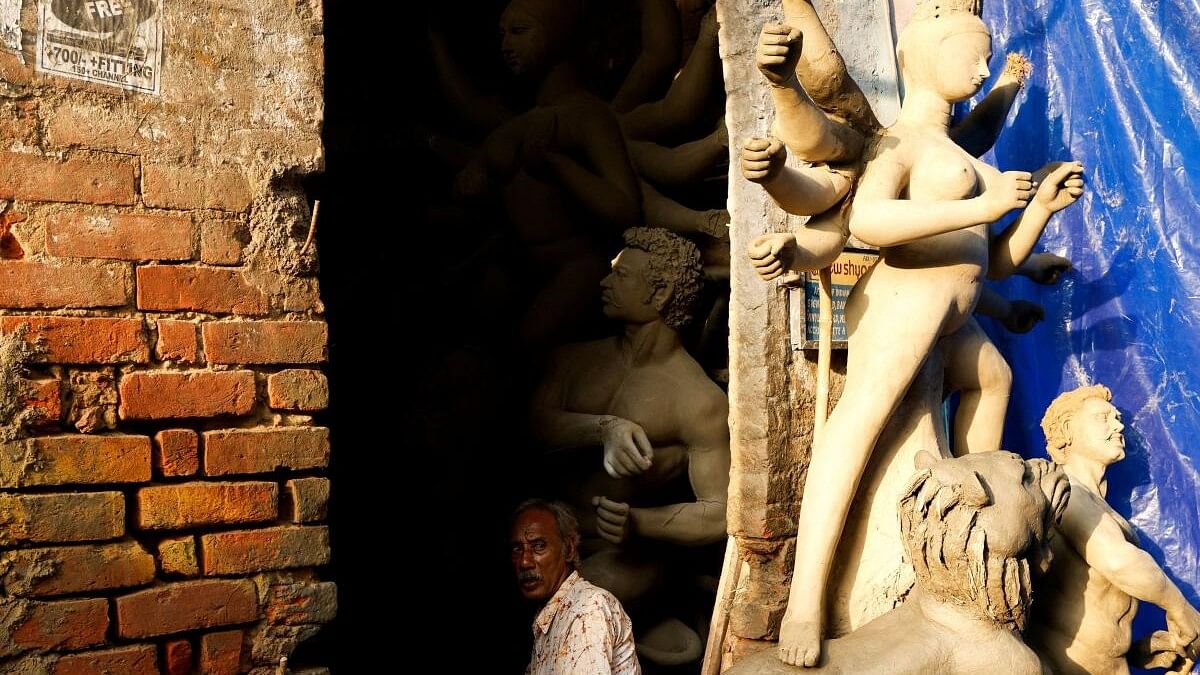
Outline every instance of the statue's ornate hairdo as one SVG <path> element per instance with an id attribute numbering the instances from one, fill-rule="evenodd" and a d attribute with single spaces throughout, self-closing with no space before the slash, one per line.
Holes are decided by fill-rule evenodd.
<path id="1" fill-rule="evenodd" d="M 647 276 L 649 282 L 656 290 L 670 286 L 672 290 L 671 296 L 660 311 L 664 323 L 673 328 L 679 329 L 690 322 L 703 283 L 701 257 L 698 247 L 691 241 L 662 228 L 654 227 L 633 227 L 624 232 L 625 246 L 649 253 Z"/>
<path id="2" fill-rule="evenodd" d="M 982 0 L 919 0 L 914 10 L 911 21 L 918 21 L 938 18 L 954 13 L 969 13 L 979 17 L 982 13 Z"/>

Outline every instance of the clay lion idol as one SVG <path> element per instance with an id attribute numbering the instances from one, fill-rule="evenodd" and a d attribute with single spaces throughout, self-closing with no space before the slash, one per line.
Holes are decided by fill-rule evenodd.
<path id="1" fill-rule="evenodd" d="M 1157 651 L 1172 651 L 1182 659 L 1195 659 L 1200 631 L 1200 616 L 1150 555 L 1139 548 L 1132 526 L 1106 503 L 1106 468 L 1125 457 L 1124 428 L 1107 386 L 1083 386 L 1054 399 L 1042 420 L 1049 455 L 1062 467 L 1071 482 L 1071 499 L 1054 540 L 1054 561 L 1047 578 L 1038 583 L 1029 639 L 1055 673 L 1102 675 L 1129 673 L 1126 656 L 1131 647 L 1131 625 L 1140 599 L 1166 609 L 1168 628 L 1165 635 L 1156 635 Z"/>

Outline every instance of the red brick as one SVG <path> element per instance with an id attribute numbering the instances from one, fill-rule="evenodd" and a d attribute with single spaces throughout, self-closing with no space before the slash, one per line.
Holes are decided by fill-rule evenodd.
<path id="1" fill-rule="evenodd" d="M 199 576 L 199 567 L 195 537 L 190 535 L 183 537 L 162 539 L 158 545 L 158 559 L 161 565 L 162 572 L 167 575 L 182 576 Z"/>
<path id="2" fill-rule="evenodd" d="M 243 644 L 243 633 L 240 629 L 206 634 L 201 637 L 199 658 L 200 664 L 200 672 L 204 675 L 238 675 L 241 671 L 241 667 Z"/>
<path id="3" fill-rule="evenodd" d="M 258 602 L 254 584 L 249 579 L 231 580 L 207 580 L 176 582 L 137 592 L 116 599 L 118 627 L 120 636 L 126 638 L 148 637 L 256 621 L 258 617 Z"/>
<path id="4" fill-rule="evenodd" d="M 173 477 L 194 475 L 199 469 L 199 437 L 196 431 L 188 429 L 171 429 L 158 432 L 155 437 L 155 444 L 156 450 L 154 462 L 156 468 L 162 476 Z"/>
<path id="5" fill-rule="evenodd" d="M 13 309 L 41 309 L 115 307 L 128 305 L 130 301 L 129 277 L 128 266 L 124 264 L 91 265 L 54 264 L 4 260 L 0 262 L 0 308 Z"/>
<path id="6" fill-rule="evenodd" d="M 151 475 L 151 446 L 149 437 L 129 435 L 62 435 L 36 438 L 0 445 L 0 488 L 14 488 L 31 486 L 147 482 Z"/>
<path id="7" fill-rule="evenodd" d="M 46 112 L 46 143 L 52 147 L 80 147 L 115 151 L 127 154 L 184 157 L 191 155 L 195 147 L 195 137 L 198 127 L 198 113 L 186 107 L 172 105 L 159 100 L 149 104 L 136 101 L 122 101 L 120 105 L 95 105 L 74 97 L 66 103 Z"/>
<path id="8" fill-rule="evenodd" d="M 272 625 L 296 625 L 329 623 L 335 618 L 337 611 L 337 586 L 331 582 L 302 581 L 298 583 L 279 583 L 271 585 L 267 597 L 267 605 L 264 612 L 267 622 Z"/>
<path id="9" fill-rule="evenodd" d="M 0 108 L 0 137 L 9 142 L 18 141 L 24 145 L 31 146 L 37 144 L 38 118 L 36 100 L 18 100 L 5 102 Z"/>
<path id="10" fill-rule="evenodd" d="M 63 416 L 63 383 L 57 379 L 35 380 L 28 382 L 32 389 L 32 395 L 25 403 L 25 407 L 34 412 L 35 418 L 30 422 L 34 426 L 40 428 L 51 428 L 60 424 Z"/>
<path id="11" fill-rule="evenodd" d="M 124 534 L 125 514 L 124 495 L 119 492 L 102 492 L 96 493 L 42 494 L 0 494 L 0 545 L 22 542 L 45 543 L 95 541 L 118 538 Z"/>
<path id="12" fill-rule="evenodd" d="M 206 264 L 217 265 L 238 265 L 242 263 L 244 247 L 250 242 L 250 234 L 245 225 L 239 220 L 211 219 L 202 222 L 200 226 L 200 260 Z"/>
<path id="13" fill-rule="evenodd" d="M 176 640 L 167 643 L 164 648 L 165 656 L 166 675 L 191 675 L 193 664 L 193 650 L 190 642 L 186 640 Z"/>
<path id="14" fill-rule="evenodd" d="M 14 152 L 0 152 L 0 199 L 14 199 L 26 201 L 77 202 L 81 203 L 129 205 L 136 201 L 134 162 L 123 159 L 96 159 L 76 157 L 62 161 L 54 158 Z"/>
<path id="15" fill-rule="evenodd" d="M 158 337 L 155 350 L 157 358 L 162 361 L 176 361 L 186 363 L 199 363 L 199 340 L 196 322 L 177 320 L 157 320 Z"/>
<path id="16" fill-rule="evenodd" d="M 153 581 L 155 573 L 154 558 L 134 541 L 109 544 L 22 549 L 6 552 L 2 558 L 8 566 L 3 575 L 5 591 L 12 595 L 44 596 L 86 592 L 143 585 Z"/>
<path id="17" fill-rule="evenodd" d="M 125 214 L 99 214 L 91 215 L 72 213 L 53 215 L 46 224 L 46 249 L 53 256 L 131 260 L 190 260 L 194 254 L 195 228 L 190 218 L 185 216 L 155 213 Z"/>
<path id="18" fill-rule="evenodd" d="M 326 376 L 318 370 L 298 369 L 288 369 L 268 376 L 268 395 L 270 407 L 278 409 L 306 411 L 317 411 L 327 408 L 329 399 L 328 384 Z"/>
<path id="19" fill-rule="evenodd" d="M 27 649 L 48 650 L 75 650 L 105 643 L 109 620 L 107 599 L 81 599 L 55 602 L 30 602 L 28 614 L 11 632 L 11 653 Z M 6 645 L 0 644 L 0 654 L 4 654 Z"/>
<path id="20" fill-rule="evenodd" d="M 193 209 L 200 208 L 239 212 L 244 211 L 249 207 L 252 197 L 249 185 L 240 171 L 207 167 L 185 167 L 174 164 L 161 164 L 147 163 L 143 165 L 142 186 L 144 201 L 149 206 L 164 208 Z"/>
<path id="21" fill-rule="evenodd" d="M 12 334 L 22 326 L 30 326 L 25 339 L 44 348 L 45 353 L 41 360 L 51 363 L 72 364 L 88 364 L 145 363 L 149 361 L 148 337 L 142 320 L 121 318 L 90 318 L 17 315 L 0 318 L 0 333 Z"/>
<path id="22" fill-rule="evenodd" d="M 181 265 L 177 266 L 151 265 L 137 268 L 137 304 L 139 309 L 154 311 L 197 311 L 220 314 L 232 314 L 253 316 L 266 314 L 269 309 L 268 298 L 262 291 L 250 284 L 241 271 Z"/>
<path id="23" fill-rule="evenodd" d="M 249 574 L 263 571 L 323 565 L 329 562 L 330 552 L 327 526 L 293 526 L 289 525 L 255 530 L 216 533 L 201 535 L 202 568 L 205 575 Z"/>
<path id="24" fill-rule="evenodd" d="M 310 477 L 289 480 L 286 484 L 292 507 L 292 521 L 296 523 L 304 523 L 324 520 L 327 516 L 327 508 L 330 492 L 330 481 L 325 478 Z"/>
<path id="25" fill-rule="evenodd" d="M 138 524 L 141 529 L 181 529 L 207 525 L 253 523 L 274 520 L 278 514 L 278 484 L 270 482 L 213 483 L 192 482 L 183 484 L 145 487 L 138 490 Z"/>
<path id="26" fill-rule="evenodd" d="M 212 372 L 208 371 L 185 372 L 140 372 L 128 374 L 121 379 L 119 387 L 120 403 L 119 412 L 121 419 L 165 419 L 211 417 L 223 415 L 246 415 L 255 407 L 256 394 L 254 373 L 247 371 Z"/>
<path id="27" fill-rule="evenodd" d="M 206 357 L 211 364 L 295 364 L 324 362 L 327 357 L 328 328 L 324 321 L 268 321 L 240 322 L 205 322 L 202 327 Z"/>
<path id="28" fill-rule="evenodd" d="M 159 675 L 157 664 L 157 651 L 153 645 L 131 645 L 107 650 L 86 652 L 61 656 L 55 663 L 51 675 Z"/>
<path id="29" fill-rule="evenodd" d="M 210 476 L 272 472 L 279 469 L 299 470 L 326 467 L 329 461 L 329 433 L 326 427 L 282 427 L 280 428 L 212 431 L 204 433 L 204 459 L 205 473 Z"/>

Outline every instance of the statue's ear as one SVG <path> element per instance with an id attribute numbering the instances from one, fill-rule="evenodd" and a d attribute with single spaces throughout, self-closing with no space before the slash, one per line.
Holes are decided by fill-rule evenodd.
<path id="1" fill-rule="evenodd" d="M 655 290 L 652 299 L 653 305 L 657 311 L 661 312 L 666 306 L 673 294 L 674 288 L 673 283 L 664 283 Z"/>
<path id="2" fill-rule="evenodd" d="M 961 486 L 963 497 L 963 503 L 973 507 L 983 507 L 991 504 L 991 499 L 982 479 L 977 472 L 971 471 L 965 476 Z"/>
<path id="3" fill-rule="evenodd" d="M 921 449 L 916 455 L 914 459 L 914 464 L 916 469 L 921 470 L 930 468 L 935 463 L 938 461 L 938 457 L 932 453 Z"/>

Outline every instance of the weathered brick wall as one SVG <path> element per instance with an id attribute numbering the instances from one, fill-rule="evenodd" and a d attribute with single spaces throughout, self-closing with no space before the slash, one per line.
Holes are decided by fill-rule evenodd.
<path id="1" fill-rule="evenodd" d="M 23 55 L 0 51 L 0 470 L 0 673 L 274 673 L 272 666 L 336 612 L 335 588 L 318 577 L 331 555 L 327 527 L 329 433 L 311 417 L 329 403 L 326 380 L 327 331 L 316 280 L 316 251 L 304 247 L 311 214 L 298 180 L 322 168 L 322 21 L 319 0 L 164 0 L 162 94 L 155 97 L 36 73 L 37 2 L 25 0 L 22 13 Z"/>

